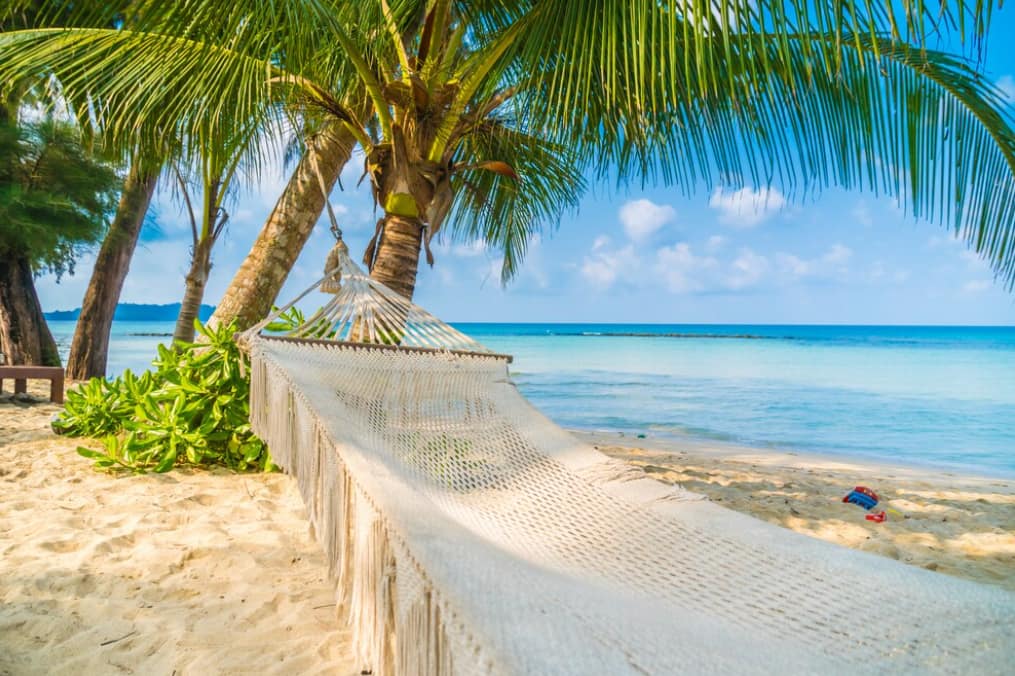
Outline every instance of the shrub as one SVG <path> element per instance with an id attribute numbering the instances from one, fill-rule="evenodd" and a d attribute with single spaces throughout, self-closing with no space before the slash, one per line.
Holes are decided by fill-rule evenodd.
<path id="1" fill-rule="evenodd" d="M 198 344 L 178 343 L 171 348 L 160 345 L 153 369 L 138 376 L 128 371 L 114 380 L 95 378 L 68 392 L 65 409 L 53 424 L 56 431 L 73 436 L 103 437 L 103 448 L 99 450 L 79 446 L 78 453 L 95 461 L 97 469 L 164 472 L 178 465 L 225 466 L 238 471 L 274 471 L 266 446 L 251 431 L 249 421 L 249 374 L 246 357 L 233 341 L 234 324 L 214 330 L 196 322 L 197 330 L 207 341 Z"/>

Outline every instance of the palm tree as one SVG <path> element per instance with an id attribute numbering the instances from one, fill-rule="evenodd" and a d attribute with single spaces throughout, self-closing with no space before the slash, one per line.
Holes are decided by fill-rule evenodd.
<path id="1" fill-rule="evenodd" d="M 366 172 L 383 215 L 365 256 L 373 277 L 411 298 L 420 251 L 448 224 L 451 237 L 484 239 L 504 252 L 504 279 L 515 272 L 531 235 L 575 203 L 589 173 L 679 184 L 687 191 L 705 185 L 779 182 L 793 196 L 828 185 L 879 190 L 904 200 L 916 216 L 947 222 L 1011 284 L 1015 278 L 1015 133 L 997 92 L 963 58 L 927 48 L 929 35 L 945 26 L 974 48 L 986 33 L 993 7 L 988 4 L 822 0 L 791 5 L 775 0 L 607 0 L 595 3 L 550 0 L 452 2 L 448 0 L 383 0 L 349 3 L 332 0 L 284 0 L 267 5 L 253 0 L 148 0 L 131 30 L 25 30 L 0 36 L 2 78 L 46 66 L 69 88 L 87 89 L 102 105 L 106 135 L 154 135 L 170 126 L 193 135 L 207 117 L 239 120 L 288 112 L 327 117 L 355 139 L 366 155 Z M 369 114 L 356 109 L 368 98 Z"/>
<path id="2" fill-rule="evenodd" d="M 210 326 L 224 326 L 234 322 L 241 328 L 250 327 L 268 314 L 277 295 L 313 230 L 325 205 L 325 194 L 330 194 L 343 168 L 350 159 L 357 141 L 335 121 L 329 121 L 306 139 L 304 151 L 287 184 L 250 250 L 218 304 L 209 322 Z"/>
<path id="3" fill-rule="evenodd" d="M 76 324 L 66 366 L 67 376 L 74 381 L 105 376 L 112 321 L 148 209 L 156 188 L 158 170 L 145 170 L 142 158 L 136 156 L 123 180 L 117 209 L 98 251 Z"/>
<path id="4" fill-rule="evenodd" d="M 105 229 L 117 176 L 113 169 L 96 157 L 82 141 L 80 132 L 69 122 L 51 114 L 38 121 L 21 120 L 17 106 L 0 106 L 0 349 L 8 363 L 60 366 L 59 353 L 43 314 L 34 283 L 37 272 L 48 271 L 59 275 L 73 270 L 75 260 L 83 247 L 95 242 Z"/>
<path id="5" fill-rule="evenodd" d="M 117 209 L 99 248 L 82 304 L 71 345 L 66 367 L 68 377 L 74 380 L 85 380 L 92 377 L 105 375 L 110 332 L 115 310 L 146 215 L 155 190 L 161 163 L 156 160 L 154 168 L 145 166 L 150 158 L 134 153 L 123 181 Z M 0 11 L 0 32 L 42 24 L 53 26 L 61 25 L 68 18 L 63 12 L 45 11 L 39 2 L 14 0 Z M 61 104 L 69 103 L 62 96 Z"/>
<path id="6" fill-rule="evenodd" d="M 185 290 L 174 332 L 174 341 L 193 342 L 195 335 L 195 324 L 212 265 L 212 251 L 226 227 L 229 217 L 225 202 L 234 190 L 237 179 L 242 179 L 243 163 L 256 170 L 259 163 L 257 152 L 262 149 L 271 132 L 250 121 L 239 129 L 223 130 L 215 123 L 209 124 L 209 134 L 201 139 L 185 139 L 185 147 L 178 155 L 193 156 L 197 166 L 194 172 L 189 172 L 183 160 L 176 158 L 169 160 L 169 170 L 175 182 L 177 195 L 189 217 L 192 239 L 190 264 L 185 279 Z M 191 194 L 191 186 L 194 182 L 200 184 L 202 203 L 196 211 Z M 196 173 L 197 177 L 186 175 Z"/>
<path id="7" fill-rule="evenodd" d="M 201 179 L 202 201 L 199 212 L 195 212 L 194 201 L 191 196 L 191 180 L 186 177 L 178 162 L 173 162 L 171 169 L 176 181 L 176 189 L 189 221 L 192 238 L 190 266 L 185 278 L 185 290 L 173 335 L 174 342 L 193 342 L 195 334 L 194 322 L 198 315 L 208 277 L 212 266 L 212 250 L 228 222 L 229 214 L 225 207 L 231 181 L 235 175 L 235 165 L 223 168 L 221 172 L 213 171 L 214 160 L 208 160 L 204 165 Z"/>

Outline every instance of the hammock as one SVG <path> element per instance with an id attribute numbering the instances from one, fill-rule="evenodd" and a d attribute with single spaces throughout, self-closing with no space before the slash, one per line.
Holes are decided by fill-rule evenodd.
<path id="1" fill-rule="evenodd" d="M 492 352 L 369 278 L 348 257 L 341 243 L 323 285 L 339 292 L 298 330 L 282 336 L 264 331 L 268 320 L 238 337 L 251 355 L 251 417 L 255 432 L 267 442 L 275 462 L 295 477 L 337 585 L 338 607 L 352 625 L 361 666 L 376 675 L 772 673 L 1008 673 L 1015 661 L 1015 594 L 818 541 L 722 508 L 688 491 L 659 483 L 579 442 L 545 418 L 519 394 L 509 377 L 507 357 Z"/>

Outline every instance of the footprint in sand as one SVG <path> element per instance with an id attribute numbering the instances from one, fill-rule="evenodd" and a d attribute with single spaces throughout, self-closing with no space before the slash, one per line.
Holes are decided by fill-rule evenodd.
<path id="1" fill-rule="evenodd" d="M 259 488 L 265 489 L 267 493 L 274 498 L 282 494 L 286 488 L 286 485 L 277 480 L 273 476 L 271 480 L 263 482 Z M 252 490 L 256 490 L 256 488 L 252 488 Z"/>
<path id="2" fill-rule="evenodd" d="M 94 554 L 108 554 L 116 551 L 130 548 L 132 549 L 135 543 L 135 538 L 133 534 L 117 536 L 102 541 L 95 545 L 94 550 Z"/>
<path id="3" fill-rule="evenodd" d="M 195 503 L 203 507 L 207 507 L 214 506 L 221 503 L 221 498 L 216 496 L 204 493 L 200 493 L 186 497 L 177 503 L 182 506 L 191 503 Z"/>
<path id="4" fill-rule="evenodd" d="M 52 540 L 41 542 L 37 546 L 41 548 L 56 553 L 68 553 L 78 551 L 82 546 L 80 542 L 78 541 L 68 539 L 66 540 Z"/>

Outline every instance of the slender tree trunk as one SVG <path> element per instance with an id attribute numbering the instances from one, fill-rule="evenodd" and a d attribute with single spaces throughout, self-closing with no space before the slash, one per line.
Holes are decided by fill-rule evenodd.
<path id="1" fill-rule="evenodd" d="M 0 350 L 5 356 L 5 364 L 16 364 L 54 366 L 61 366 L 57 346 L 45 320 L 35 287 L 33 273 L 28 259 L 22 256 L 0 258 Z"/>
<path id="2" fill-rule="evenodd" d="M 413 296 L 417 273 L 422 236 L 422 225 L 420 220 L 388 214 L 385 216 L 382 236 L 378 245 L 370 276 L 410 300 Z"/>
<path id="3" fill-rule="evenodd" d="M 110 332 L 114 314 L 146 214 L 153 196 L 157 180 L 157 173 L 143 173 L 134 165 L 125 180 L 117 212 L 99 251 L 77 323 L 67 364 L 67 376 L 74 381 L 105 376 Z"/>
<path id="4" fill-rule="evenodd" d="M 211 268 L 211 250 L 214 243 L 212 240 L 203 240 L 197 244 L 194 250 L 190 269 L 186 277 L 185 291 L 174 332 L 173 341 L 193 342 L 195 337 L 195 330 L 194 321 L 198 316 L 206 285 Z"/>
<path id="5" fill-rule="evenodd" d="M 291 269 L 309 237 L 324 207 L 325 200 L 314 166 L 315 161 L 328 191 L 333 187 L 342 169 L 349 159 L 356 141 L 336 123 L 327 127 L 311 142 L 248 255 L 231 282 L 209 322 L 214 327 L 225 325 L 235 319 L 241 331 L 258 322 L 268 314 Z"/>

